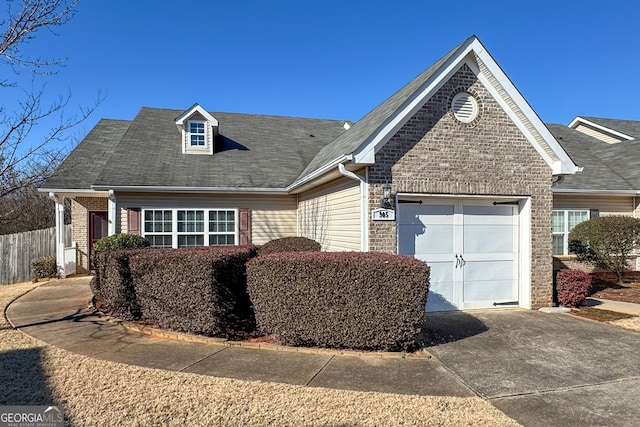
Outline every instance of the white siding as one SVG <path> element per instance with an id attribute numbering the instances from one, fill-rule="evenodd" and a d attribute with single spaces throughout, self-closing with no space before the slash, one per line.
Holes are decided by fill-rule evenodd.
<path id="1" fill-rule="evenodd" d="M 601 216 L 614 215 L 622 215 L 633 216 L 633 197 L 591 196 L 579 196 L 561 195 L 555 194 L 553 200 L 553 209 L 598 209 Z"/>
<path id="2" fill-rule="evenodd" d="M 346 178 L 342 178 L 299 195 L 298 208 L 300 235 L 318 241 L 325 251 L 361 251 L 361 227 L 360 186 L 358 182 Z"/>
<path id="3" fill-rule="evenodd" d="M 260 245 L 277 238 L 296 236 L 296 196 L 240 195 L 196 194 L 185 195 L 160 193 L 116 193 L 118 207 L 123 208 L 227 208 L 251 208 L 252 222 L 251 230 L 253 244 Z"/>

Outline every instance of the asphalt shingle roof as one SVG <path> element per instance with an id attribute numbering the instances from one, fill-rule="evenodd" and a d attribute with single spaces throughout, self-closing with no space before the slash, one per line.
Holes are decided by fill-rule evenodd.
<path id="1" fill-rule="evenodd" d="M 164 109 L 142 108 L 134 120 L 129 122 L 101 121 L 71 154 L 57 175 L 45 183 L 46 188 L 57 188 L 61 189 L 101 187 L 133 186 L 245 188 L 284 188 L 293 181 L 319 150 L 345 131 L 343 127 L 344 121 L 215 112 L 211 113 L 219 122 L 219 136 L 216 141 L 214 155 L 182 154 L 181 133 L 175 125 L 175 119 L 184 111 Z M 116 123 L 118 132 L 108 129 L 111 123 Z M 100 155 L 109 152 L 110 156 Z"/>
<path id="2" fill-rule="evenodd" d="M 43 184 L 42 188 L 55 189 L 89 189 L 96 180 L 109 160 L 115 146 L 125 133 L 132 121 L 105 119 L 101 119 L 96 125 L 69 155 L 53 175 Z"/>
<path id="3" fill-rule="evenodd" d="M 615 119 L 593 117 L 583 116 L 579 116 L 589 121 L 614 130 L 632 137 L 640 140 L 640 121 L 629 120 Z"/>
<path id="4" fill-rule="evenodd" d="M 182 155 L 181 133 L 175 125 L 175 119 L 185 111 L 164 109 L 142 108 L 133 121 L 102 120 L 70 155 L 56 175 L 44 184 L 47 189 L 78 189 L 140 186 L 198 188 L 244 188 L 281 189 L 344 155 L 351 154 L 376 133 L 399 108 L 426 83 L 443 64 L 474 37 L 473 36 L 459 45 L 356 123 L 346 132 L 343 126 L 345 121 L 216 112 L 210 112 L 221 123 L 214 155 Z M 114 129 L 109 129 L 110 124 L 118 124 Z"/>
<path id="5" fill-rule="evenodd" d="M 317 154 L 300 175 L 299 179 L 310 174 L 325 165 L 341 157 L 352 153 L 382 128 L 395 112 L 420 89 L 448 59 L 457 54 L 459 50 L 476 36 L 472 36 L 457 46 L 398 91 L 359 120 L 346 132 L 324 148 Z"/>
<path id="6" fill-rule="evenodd" d="M 629 191 L 640 190 L 640 141 L 634 140 L 613 144 L 609 144 L 563 125 L 555 124 L 547 124 L 546 126 L 577 165 L 584 168 L 582 172 L 574 175 L 567 175 L 558 187 L 560 189 L 606 191 Z"/>

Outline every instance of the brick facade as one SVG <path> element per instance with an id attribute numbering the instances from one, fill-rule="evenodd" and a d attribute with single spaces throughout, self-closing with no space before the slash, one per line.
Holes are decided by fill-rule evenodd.
<path id="1" fill-rule="evenodd" d="M 454 195 L 529 196 L 531 201 L 531 308 L 551 305 L 552 298 L 552 259 L 551 222 L 552 198 L 551 185 L 552 171 L 469 68 L 464 65 L 391 139 L 376 155 L 376 164 L 369 168 L 369 210 L 377 208 L 382 194 L 382 185 L 388 181 L 392 186 L 392 192 Z M 369 247 L 371 251 L 397 253 L 396 222 L 369 221 Z M 478 101 L 480 114 L 473 122 L 466 124 L 456 120 L 450 110 L 451 97 L 462 90 L 472 93 Z"/>
<path id="2" fill-rule="evenodd" d="M 89 248 L 88 244 L 89 236 L 89 211 L 107 211 L 108 205 L 108 198 L 86 197 L 78 197 L 72 200 L 71 216 L 72 218 L 72 240 L 77 243 L 76 268 L 78 273 L 87 272 L 89 264 L 88 260 Z"/>

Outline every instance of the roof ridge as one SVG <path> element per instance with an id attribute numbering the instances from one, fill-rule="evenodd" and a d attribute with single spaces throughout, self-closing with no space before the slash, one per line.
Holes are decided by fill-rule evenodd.
<path id="1" fill-rule="evenodd" d="M 373 135 L 379 131 L 393 113 L 402 107 L 420 87 L 432 77 L 446 62 L 469 44 L 478 39 L 472 35 L 464 41 L 456 46 L 390 96 L 367 113 L 348 130 L 334 139 L 331 143 L 321 149 L 298 177 L 297 181 L 324 167 L 342 156 L 351 154 Z"/>

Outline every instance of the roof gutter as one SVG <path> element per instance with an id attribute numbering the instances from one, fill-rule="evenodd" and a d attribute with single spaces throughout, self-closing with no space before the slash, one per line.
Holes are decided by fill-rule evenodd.
<path id="1" fill-rule="evenodd" d="M 73 189 L 51 188 L 47 188 L 41 187 L 43 188 L 38 188 L 38 192 L 45 193 L 82 193 L 93 194 L 97 192 L 97 190 L 89 189 Z"/>
<path id="2" fill-rule="evenodd" d="M 568 189 L 563 189 L 553 188 L 552 191 L 555 194 L 567 194 L 598 196 L 633 196 L 640 195 L 640 190 L 590 190 Z"/>
<path id="3" fill-rule="evenodd" d="M 239 187 L 183 187 L 161 186 L 119 186 L 93 185 L 92 189 L 99 191 L 112 191 L 139 192 L 169 192 L 182 193 L 186 192 L 199 193 L 220 193 L 231 194 L 235 193 L 240 194 L 268 194 L 278 195 L 287 194 L 287 188 L 272 188 L 250 187 L 245 188 Z"/>
<path id="4" fill-rule="evenodd" d="M 285 191 L 289 192 L 307 183 L 312 180 L 321 176 L 334 169 L 337 165 L 348 161 L 352 161 L 353 155 L 341 155 L 341 156 L 322 167 L 309 174 L 302 177 L 295 181 L 287 187 L 286 187 Z"/>

